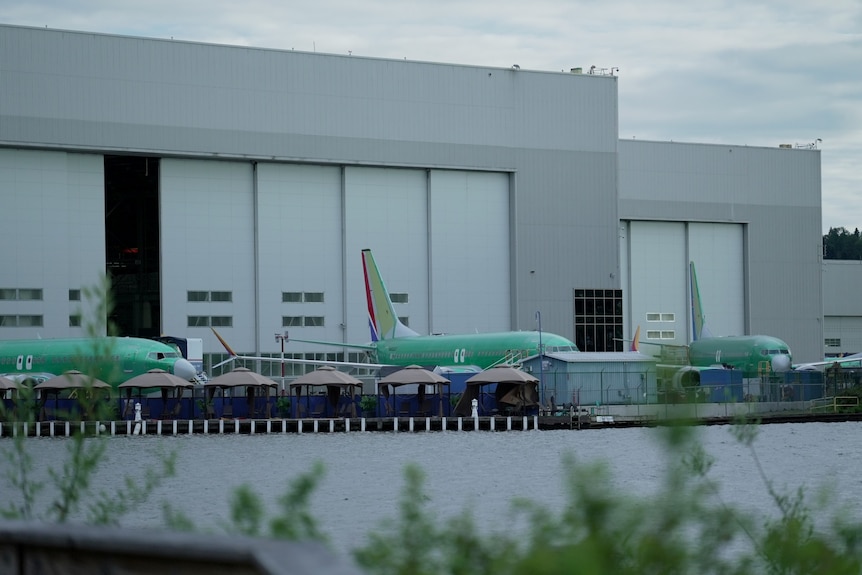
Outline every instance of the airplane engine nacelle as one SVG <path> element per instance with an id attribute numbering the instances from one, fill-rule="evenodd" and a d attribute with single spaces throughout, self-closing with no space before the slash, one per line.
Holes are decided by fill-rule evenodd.
<path id="1" fill-rule="evenodd" d="M 32 386 L 37 385 L 51 378 L 55 377 L 55 375 L 51 373 L 14 373 L 10 374 L 3 374 L 1 375 L 17 384 L 26 384 Z"/>

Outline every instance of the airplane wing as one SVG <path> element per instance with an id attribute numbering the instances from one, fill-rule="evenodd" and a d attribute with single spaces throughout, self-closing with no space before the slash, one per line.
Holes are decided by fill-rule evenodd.
<path id="1" fill-rule="evenodd" d="M 210 327 L 216 337 L 223 346 L 229 355 L 228 359 L 213 366 L 214 369 L 237 360 L 242 360 L 263 361 L 271 363 L 299 364 L 306 365 L 330 365 L 336 367 L 350 367 L 370 369 L 376 369 L 390 365 L 388 364 L 381 364 L 358 362 L 349 362 L 318 360 L 310 360 L 289 358 L 250 356 L 241 355 L 237 354 L 221 335 L 214 328 Z M 310 340 L 293 340 L 312 343 L 325 343 L 329 345 L 337 345 L 341 347 L 356 347 L 362 349 L 374 349 L 374 346 L 359 346 L 344 344 L 336 344 L 333 342 L 317 342 Z"/>
<path id="2" fill-rule="evenodd" d="M 255 356 L 233 355 L 228 359 L 213 366 L 213 369 L 234 361 L 243 360 L 262 361 L 272 363 L 299 364 L 308 365 L 329 365 L 335 367 L 348 367 L 374 369 L 391 366 L 393 364 L 380 364 L 374 363 L 352 362 L 317 360 L 310 360 L 287 358 Z"/>
<path id="3" fill-rule="evenodd" d="M 374 345 L 353 344 L 341 342 L 336 342 L 320 340 L 313 340 L 293 338 L 289 338 L 290 341 L 315 344 L 349 348 L 365 350 L 374 350 L 376 349 Z"/>
<path id="4" fill-rule="evenodd" d="M 837 364 L 841 367 L 862 367 L 862 353 L 853 354 L 853 355 L 821 361 L 793 365 L 792 370 L 814 370 L 823 371 Z"/>

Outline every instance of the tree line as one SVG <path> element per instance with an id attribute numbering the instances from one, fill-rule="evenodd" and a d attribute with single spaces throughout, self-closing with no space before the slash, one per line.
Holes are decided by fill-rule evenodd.
<path id="1" fill-rule="evenodd" d="M 830 227 L 829 232 L 823 236 L 823 255 L 824 259 L 838 260 L 862 260 L 862 237 L 860 237 L 860 231 L 857 227 L 852 233 L 844 227 L 840 227 L 834 228 Z"/>

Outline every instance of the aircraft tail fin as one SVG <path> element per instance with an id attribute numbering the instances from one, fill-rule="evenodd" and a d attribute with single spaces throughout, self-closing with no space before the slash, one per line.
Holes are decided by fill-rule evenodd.
<path id="1" fill-rule="evenodd" d="M 403 324 L 396 315 L 391 299 L 376 265 L 370 249 L 362 249 L 363 266 L 370 330 L 373 341 L 402 337 L 415 336 L 419 334 Z"/>
<path id="2" fill-rule="evenodd" d="M 640 326 L 638 326 L 631 342 L 630 351 L 636 352 L 639 351 L 639 340 Z"/>
<path id="3" fill-rule="evenodd" d="M 712 337 L 707 326 L 705 324 L 705 318 L 702 307 L 694 262 L 690 260 L 690 285 L 692 313 L 692 336 L 694 341 L 704 338 Z"/>

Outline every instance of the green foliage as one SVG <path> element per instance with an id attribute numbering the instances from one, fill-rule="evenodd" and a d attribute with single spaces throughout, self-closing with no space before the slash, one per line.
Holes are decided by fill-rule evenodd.
<path id="1" fill-rule="evenodd" d="M 366 412 L 372 412 L 376 411 L 378 404 L 377 396 L 371 395 L 363 395 L 360 400 L 360 407 L 361 411 Z"/>
<path id="2" fill-rule="evenodd" d="M 823 236 L 823 255 L 824 259 L 842 260 L 862 260 L 862 238 L 857 227 L 852 234 L 844 227 L 830 228 L 828 233 Z"/>
<path id="3" fill-rule="evenodd" d="M 37 481 L 34 476 L 34 462 L 27 452 L 25 430 L 34 427 L 37 401 L 32 386 L 18 386 L 12 414 L 5 413 L 5 408 L 0 403 L 0 418 L 15 421 L 22 432 L 16 433 L 9 445 L 0 450 L 0 456 L 7 460 L 5 497 L 0 502 L 0 517 L 8 519 L 34 520 L 62 523 L 81 517 L 84 521 L 94 524 L 118 524 L 123 516 L 135 510 L 136 506 L 145 501 L 164 479 L 174 474 L 175 457 L 164 458 L 162 468 L 148 470 L 141 484 L 127 477 L 124 485 L 109 493 L 91 493 L 91 481 L 103 460 L 106 438 L 73 426 L 72 437 L 68 440 L 66 458 L 58 462 L 58 468 L 46 464 L 49 481 Z M 118 367 L 113 359 L 111 340 L 100 336 L 111 330 L 106 322 L 112 307 L 109 282 L 107 278 L 96 287 L 83 290 L 85 301 L 95 311 L 85 316 L 95 318 L 85 325 L 87 334 L 92 338 L 93 349 L 87 355 L 94 358 L 87 368 L 89 384 L 77 391 L 78 404 L 89 419 L 100 421 L 112 419 L 115 408 L 102 392 L 91 387 L 96 374 L 105 374 Z"/>
<path id="4" fill-rule="evenodd" d="M 661 430 L 667 459 L 665 480 L 652 497 L 635 499 L 609 488 L 612 479 L 604 465 L 578 465 L 572 457 L 564 461 L 567 501 L 563 509 L 548 509 L 528 501 L 517 501 L 513 510 L 526 520 L 525 529 L 485 533 L 476 529 L 468 513 L 443 523 L 429 511 L 430 502 L 422 489 L 422 474 L 415 468 L 407 467 L 398 518 L 385 522 L 378 531 L 371 534 L 366 545 L 355 552 L 356 559 L 369 573 L 382 575 L 419 574 L 603 574 L 670 574 L 709 573 L 722 574 L 859 573 L 862 568 L 862 525 L 836 518 L 825 532 L 816 530 L 808 512 L 802 490 L 789 495 L 779 493 L 762 474 L 777 514 L 767 519 L 756 518 L 722 501 L 716 485 L 708 477 L 713 461 L 697 441 L 694 428 L 673 425 Z M 754 446 L 758 426 L 743 422 L 731 429 L 742 447 L 747 448 L 760 469 Z"/>
<path id="5" fill-rule="evenodd" d="M 278 416 L 282 418 L 286 418 L 290 416 L 291 401 L 288 396 L 279 396 L 276 401 L 276 405 Z"/>

